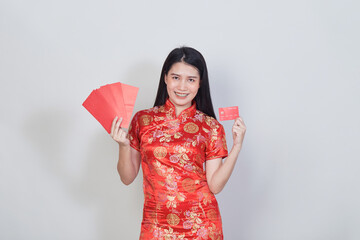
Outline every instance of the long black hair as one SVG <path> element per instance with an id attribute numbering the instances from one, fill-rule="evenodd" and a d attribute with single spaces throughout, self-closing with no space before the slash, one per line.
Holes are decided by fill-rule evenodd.
<path id="1" fill-rule="evenodd" d="M 205 60 L 201 53 L 195 49 L 190 47 L 179 47 L 181 48 L 176 48 L 170 52 L 163 65 L 160 78 L 157 94 L 154 105 L 154 107 L 164 105 L 168 97 L 167 87 L 165 81 L 165 77 L 168 73 L 174 63 L 183 62 L 191 65 L 196 68 L 199 72 L 200 76 L 200 87 L 194 99 L 196 103 L 196 108 L 202 112 L 216 119 L 211 99 L 210 90 L 209 84 L 208 73 Z"/>

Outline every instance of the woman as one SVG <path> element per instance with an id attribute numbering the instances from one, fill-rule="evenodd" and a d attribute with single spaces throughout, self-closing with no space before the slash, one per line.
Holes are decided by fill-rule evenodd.
<path id="1" fill-rule="evenodd" d="M 144 205 L 140 239 L 207 239 L 218 240 L 223 238 L 221 217 L 215 195 L 221 191 L 231 175 L 239 153 L 241 149 L 246 127 L 241 118 L 236 119 L 232 128 L 233 146 L 228 154 L 223 126 L 216 119 L 211 101 L 207 69 L 204 58 L 197 50 L 187 47 L 181 47 L 173 50 L 166 59 L 162 69 L 157 96 L 153 108 L 137 112 L 133 118 L 127 134 L 120 126 L 122 119 L 115 118 L 112 125 L 111 136 L 119 145 L 119 159 L 117 168 L 123 184 L 129 185 L 137 176 L 141 162 L 143 173 Z"/>

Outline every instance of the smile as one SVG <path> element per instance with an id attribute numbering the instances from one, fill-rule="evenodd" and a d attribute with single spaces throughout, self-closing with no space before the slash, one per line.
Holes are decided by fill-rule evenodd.
<path id="1" fill-rule="evenodd" d="M 175 92 L 176 95 L 180 97 L 185 97 L 189 95 L 190 94 L 183 93 L 185 94 L 182 94 Z"/>

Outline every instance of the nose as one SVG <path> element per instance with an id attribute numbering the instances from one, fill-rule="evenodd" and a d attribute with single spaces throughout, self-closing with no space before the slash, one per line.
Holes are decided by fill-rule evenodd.
<path id="1" fill-rule="evenodd" d="M 187 90 L 186 79 L 181 79 L 180 83 L 179 84 L 179 90 L 183 91 Z"/>

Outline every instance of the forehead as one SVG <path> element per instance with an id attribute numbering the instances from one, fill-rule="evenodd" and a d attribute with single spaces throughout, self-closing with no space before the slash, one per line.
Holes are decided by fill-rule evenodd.
<path id="1" fill-rule="evenodd" d="M 199 77 L 199 73 L 197 68 L 189 64 L 187 64 L 182 62 L 178 62 L 174 64 L 173 64 L 170 70 L 169 69 L 169 74 L 175 74 L 187 76 L 195 76 Z"/>

